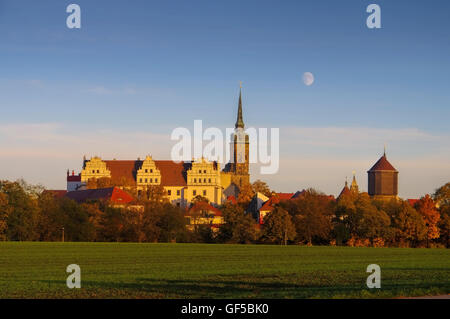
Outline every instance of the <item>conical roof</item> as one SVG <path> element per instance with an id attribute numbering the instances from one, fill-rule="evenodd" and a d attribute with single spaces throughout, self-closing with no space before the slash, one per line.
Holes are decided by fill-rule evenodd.
<path id="1" fill-rule="evenodd" d="M 369 171 L 369 172 L 374 171 L 392 171 L 397 172 L 397 171 L 387 159 L 386 156 L 386 154 L 384 154 L 373 166 Z"/>

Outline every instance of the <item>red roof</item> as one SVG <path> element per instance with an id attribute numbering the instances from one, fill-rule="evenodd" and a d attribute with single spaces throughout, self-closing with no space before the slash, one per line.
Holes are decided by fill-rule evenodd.
<path id="1" fill-rule="evenodd" d="M 186 171 L 189 167 L 190 164 L 182 162 L 178 163 L 168 160 L 155 160 L 156 167 L 160 170 L 161 176 L 161 186 L 186 186 Z M 111 179 L 118 181 L 124 179 L 131 184 L 135 184 L 137 172 L 142 166 L 142 160 L 104 160 L 111 173 Z"/>
<path id="2" fill-rule="evenodd" d="M 237 204 L 237 200 L 236 200 L 235 196 L 231 195 L 227 197 L 227 200 L 231 202 L 231 203 L 235 205 Z"/>
<path id="3" fill-rule="evenodd" d="M 133 197 L 124 191 L 116 187 L 110 187 L 112 188 L 93 189 L 78 191 L 72 191 L 67 193 L 65 196 L 76 201 L 80 203 L 90 200 L 106 200 L 116 204 L 125 204 L 129 203 L 134 200 Z"/>
<path id="4" fill-rule="evenodd" d="M 347 183 L 343 188 L 338 197 L 338 199 L 342 197 L 344 195 L 350 195 L 351 193 L 350 189 L 348 188 Z"/>
<path id="5" fill-rule="evenodd" d="M 218 209 L 209 204 L 210 203 L 205 202 L 201 201 L 203 202 L 198 202 L 193 206 L 189 209 L 188 215 L 189 215 L 194 212 L 200 211 L 204 211 L 205 210 L 211 212 L 215 212 L 213 213 L 217 216 L 222 216 L 222 212 Z"/>
<path id="6" fill-rule="evenodd" d="M 67 182 L 81 182 L 81 175 L 68 175 L 67 178 Z"/>
<path id="7" fill-rule="evenodd" d="M 294 194 L 295 193 L 276 193 L 275 195 L 270 198 L 264 204 L 260 209 L 260 211 L 272 211 L 275 205 L 279 203 L 282 200 L 288 200 L 292 198 Z"/>
<path id="8" fill-rule="evenodd" d="M 412 206 L 414 207 L 414 205 L 420 200 L 418 199 L 407 199 L 408 203 Z"/>
<path id="9" fill-rule="evenodd" d="M 386 155 L 383 155 L 375 164 L 369 171 L 395 171 L 396 173 L 396 170 L 389 162 L 386 157 Z"/>

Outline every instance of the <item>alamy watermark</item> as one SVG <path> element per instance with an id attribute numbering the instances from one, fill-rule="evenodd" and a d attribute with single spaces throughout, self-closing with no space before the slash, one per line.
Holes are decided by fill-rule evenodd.
<path id="1" fill-rule="evenodd" d="M 225 135 L 219 128 L 213 127 L 209 127 L 203 131 L 203 125 L 202 120 L 195 120 L 193 135 L 189 129 L 182 127 L 177 128 L 172 131 L 171 139 L 178 142 L 172 147 L 171 154 L 171 159 L 176 162 L 205 158 L 211 161 L 215 161 L 221 164 L 232 163 L 237 163 L 260 164 L 260 174 L 277 174 L 279 167 L 279 128 L 249 128 L 245 129 L 239 128 L 226 128 Z"/>

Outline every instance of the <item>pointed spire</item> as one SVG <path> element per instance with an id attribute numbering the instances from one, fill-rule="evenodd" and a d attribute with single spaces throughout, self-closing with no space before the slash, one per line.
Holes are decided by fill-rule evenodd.
<path id="1" fill-rule="evenodd" d="M 384 144 L 384 155 L 382 156 L 386 157 L 386 144 Z"/>
<path id="2" fill-rule="evenodd" d="M 242 111 L 242 96 L 241 92 L 242 86 L 242 82 L 240 82 L 240 90 L 238 107 L 237 122 L 236 120 L 235 128 L 242 128 L 243 130 L 244 126 Z"/>

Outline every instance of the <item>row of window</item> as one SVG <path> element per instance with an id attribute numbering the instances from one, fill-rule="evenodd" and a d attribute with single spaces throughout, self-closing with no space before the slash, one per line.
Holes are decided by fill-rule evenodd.
<path id="1" fill-rule="evenodd" d="M 203 196 L 206 196 L 207 195 L 207 191 L 205 190 L 202 191 Z M 172 192 L 173 191 L 169 190 L 167 192 L 168 196 L 171 196 Z M 197 191 L 195 190 L 193 190 L 193 196 L 197 196 Z M 177 190 L 177 196 L 180 196 L 180 190 Z"/>
<path id="2" fill-rule="evenodd" d="M 141 178 L 139 179 L 139 183 L 143 183 L 144 180 L 144 183 L 148 183 L 148 179 L 150 182 L 151 183 L 153 183 L 153 178 L 147 179 L 146 177 L 145 179 Z M 158 183 L 158 178 L 155 178 L 154 181 L 156 183 Z"/>
<path id="3" fill-rule="evenodd" d="M 206 183 L 207 181 L 207 180 L 205 177 L 203 180 L 203 183 Z M 194 178 L 194 183 L 197 183 L 197 178 Z M 202 179 L 198 179 L 198 182 L 201 183 L 202 183 Z M 209 178 L 208 181 L 208 183 L 211 183 L 211 178 Z"/>
<path id="4" fill-rule="evenodd" d="M 153 169 L 148 170 L 148 169 L 143 170 L 146 172 L 144 173 L 148 173 L 150 170 L 150 173 L 153 173 Z"/>

